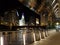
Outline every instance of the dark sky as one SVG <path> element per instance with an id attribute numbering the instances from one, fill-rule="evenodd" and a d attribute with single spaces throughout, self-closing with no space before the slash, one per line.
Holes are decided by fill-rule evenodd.
<path id="1" fill-rule="evenodd" d="M 21 19 L 21 13 L 24 13 L 24 15 L 27 22 L 31 16 L 36 16 L 36 14 L 38 17 L 38 14 L 34 13 L 36 12 L 32 11 L 28 8 L 22 4 L 17 0 L 0 0 L 0 14 L 3 14 L 3 12 L 8 10 L 17 9 L 19 13 Z M 19 8 L 20 8 L 20 9 L 19 10 Z"/>
<path id="2" fill-rule="evenodd" d="M 4 10 L 14 8 L 16 8 L 20 5 L 17 3 L 20 3 L 16 0 L 0 0 L 0 10 Z"/>

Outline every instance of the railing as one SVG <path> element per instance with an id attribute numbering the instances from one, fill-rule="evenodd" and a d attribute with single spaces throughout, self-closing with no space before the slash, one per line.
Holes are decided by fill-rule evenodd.
<path id="1" fill-rule="evenodd" d="M 43 39 L 48 36 L 48 30 L 39 28 L 19 28 L 19 30 L 17 31 L 0 31 L 0 45 L 27 45 L 37 41 L 41 41 L 39 40 Z M 1 39 L 1 37 L 2 37 L 2 38 Z"/>

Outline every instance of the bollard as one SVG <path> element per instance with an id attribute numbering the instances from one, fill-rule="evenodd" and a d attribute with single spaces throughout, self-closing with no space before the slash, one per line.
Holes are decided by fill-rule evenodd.
<path id="1" fill-rule="evenodd" d="M 4 45 L 4 39 L 1 31 L 0 33 L 0 45 Z"/>
<path id="2" fill-rule="evenodd" d="M 40 31 L 41 35 L 41 39 L 45 39 L 44 38 L 43 30 Z"/>

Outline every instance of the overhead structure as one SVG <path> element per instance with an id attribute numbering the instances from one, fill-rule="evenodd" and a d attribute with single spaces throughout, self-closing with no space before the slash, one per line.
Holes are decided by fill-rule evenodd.
<path id="1" fill-rule="evenodd" d="M 56 18 L 60 18 L 60 3 L 59 3 L 60 1 L 59 0 L 53 0 L 52 5 L 51 5 L 55 14 Z M 55 5 L 53 6 L 53 4 Z M 55 4 L 54 3 L 55 3 Z"/>

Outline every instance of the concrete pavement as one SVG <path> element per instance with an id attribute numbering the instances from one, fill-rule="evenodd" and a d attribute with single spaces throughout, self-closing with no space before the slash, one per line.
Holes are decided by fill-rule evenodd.
<path id="1" fill-rule="evenodd" d="M 55 32 L 53 29 L 52 33 L 51 31 L 49 35 L 51 35 L 46 38 L 39 41 L 37 41 L 34 43 L 29 45 L 60 45 L 60 32 Z"/>

